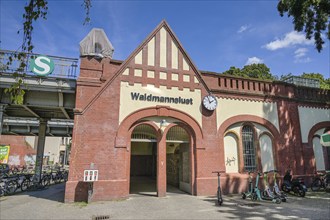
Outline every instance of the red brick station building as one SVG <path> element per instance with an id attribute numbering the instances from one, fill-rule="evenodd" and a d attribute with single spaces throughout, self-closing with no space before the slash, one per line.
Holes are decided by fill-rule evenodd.
<path id="1" fill-rule="evenodd" d="M 79 77 L 77 81 L 76 104 L 69 176 L 65 191 L 65 202 L 70 202 L 86 200 L 88 183 L 84 182 L 84 170 L 98 170 L 98 180 L 93 183 L 92 201 L 110 200 L 129 197 L 133 191 L 144 192 L 139 186 L 148 185 L 148 192 L 163 198 L 173 188 L 180 190 L 192 195 L 216 195 L 217 177 L 212 171 L 224 170 L 221 179 L 223 193 L 240 193 L 247 189 L 248 170 L 267 171 L 277 169 L 280 177 L 284 175 L 286 169 L 291 168 L 293 174 L 304 178 L 308 182 L 317 170 L 330 169 L 330 150 L 320 144 L 320 135 L 330 130 L 330 91 L 277 81 L 266 81 L 228 76 L 199 70 L 167 23 L 163 20 L 138 47 L 123 61 L 113 60 L 112 56 L 114 49 L 102 29 L 93 29 L 80 43 L 81 60 Z"/>

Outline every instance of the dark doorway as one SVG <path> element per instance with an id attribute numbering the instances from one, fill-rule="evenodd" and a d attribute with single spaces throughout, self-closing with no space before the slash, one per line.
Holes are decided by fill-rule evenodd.
<path id="1" fill-rule="evenodd" d="M 157 164 L 157 143 L 155 137 L 155 132 L 153 128 L 147 125 L 138 125 L 134 130 L 132 134 L 131 144 L 130 177 L 130 194 L 135 194 L 155 196 L 157 195 L 157 187 L 156 182 L 157 172 L 156 168 Z"/>
<path id="2" fill-rule="evenodd" d="M 172 193 L 170 192 L 177 193 L 183 193 L 183 192 L 187 193 L 192 194 L 191 181 L 191 175 L 192 177 L 191 168 L 191 159 L 190 137 L 188 133 L 184 129 L 179 126 L 174 126 L 168 131 L 166 139 L 166 166 L 167 192 Z"/>

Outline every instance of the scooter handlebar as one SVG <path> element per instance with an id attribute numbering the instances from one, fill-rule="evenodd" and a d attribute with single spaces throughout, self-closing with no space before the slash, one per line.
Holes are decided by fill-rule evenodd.
<path id="1" fill-rule="evenodd" d="M 211 173 L 225 173 L 225 171 L 214 171 Z"/>
<path id="2" fill-rule="evenodd" d="M 269 170 L 268 173 L 274 172 L 278 173 L 279 172 L 275 169 L 273 170 Z"/>

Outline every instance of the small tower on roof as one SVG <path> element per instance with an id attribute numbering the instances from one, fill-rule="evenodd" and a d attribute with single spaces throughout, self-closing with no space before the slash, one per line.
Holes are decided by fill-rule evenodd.
<path id="1" fill-rule="evenodd" d="M 112 58 L 114 52 L 114 48 L 109 40 L 106 35 L 103 29 L 97 28 L 93 28 L 88 34 L 80 43 L 80 56 L 96 56 L 101 58 L 105 57 Z"/>

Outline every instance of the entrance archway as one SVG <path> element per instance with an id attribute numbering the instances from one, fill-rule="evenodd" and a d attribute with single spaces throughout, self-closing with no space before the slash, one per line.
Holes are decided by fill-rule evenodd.
<path id="1" fill-rule="evenodd" d="M 156 182 L 157 172 L 157 135 L 155 129 L 151 126 L 147 124 L 140 124 L 134 128 L 131 137 L 131 147 L 130 170 L 130 194 L 152 195 L 156 196 L 157 192 Z"/>
<path id="2" fill-rule="evenodd" d="M 195 172 L 197 169 L 197 165 L 195 162 L 195 154 L 196 146 L 202 146 L 203 135 L 202 130 L 197 121 L 187 114 L 181 111 L 165 106 L 156 106 L 156 107 L 141 109 L 128 116 L 121 122 L 116 135 L 115 144 L 115 148 L 126 148 L 126 177 L 128 181 L 127 188 L 127 197 L 130 192 L 130 167 L 131 153 L 130 148 L 131 142 L 131 138 L 134 128 L 141 124 L 148 124 L 156 131 L 157 137 L 157 196 L 160 197 L 166 196 L 166 187 L 167 183 L 166 178 L 166 136 L 167 132 L 172 126 L 179 125 L 187 131 L 190 135 L 191 155 L 192 160 L 191 161 L 191 178 L 192 194 L 196 195 L 196 187 Z M 165 118 L 170 123 L 163 129 L 160 128 L 160 122 Z"/>
<path id="3" fill-rule="evenodd" d="M 192 194 L 192 160 L 193 162 L 190 139 L 190 136 L 187 131 L 178 125 L 175 125 L 169 129 L 166 135 L 166 168 L 167 192 L 181 193 L 183 191 L 187 193 Z"/>

